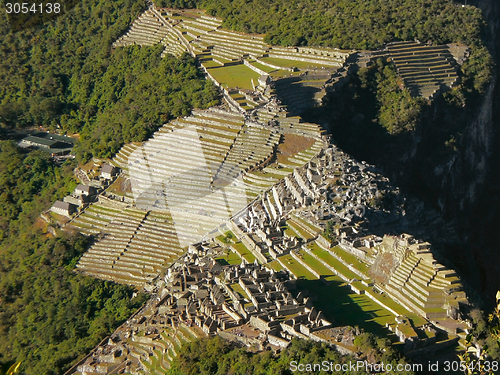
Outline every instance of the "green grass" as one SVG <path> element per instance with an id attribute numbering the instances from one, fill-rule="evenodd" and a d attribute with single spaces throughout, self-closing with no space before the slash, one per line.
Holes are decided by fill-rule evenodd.
<path id="1" fill-rule="evenodd" d="M 233 126 L 240 126 L 240 128 L 243 124 L 243 122 L 239 122 L 236 120 L 234 120 L 234 121 L 221 118 L 213 118 L 208 116 L 198 115 L 197 118 L 205 120 L 215 121 L 222 124 L 227 124 Z M 237 131 L 234 129 L 227 128 L 223 127 L 228 130 L 232 130 Z"/>
<path id="2" fill-rule="evenodd" d="M 253 90 L 251 79 L 253 79 L 255 85 L 258 85 L 259 74 L 255 72 L 243 64 L 227 66 L 224 67 L 209 69 L 209 73 L 221 84 L 225 87 L 232 88 L 240 88 L 242 89 Z"/>
<path id="3" fill-rule="evenodd" d="M 204 61 L 203 60 L 202 64 L 205 68 L 209 69 L 210 68 L 217 68 L 223 66 L 218 63 L 214 61 L 208 60 Z"/>
<path id="4" fill-rule="evenodd" d="M 288 226 L 300 237 L 307 241 L 312 239 L 315 237 L 301 228 L 298 222 L 294 219 L 288 219 L 287 222 Z"/>
<path id="5" fill-rule="evenodd" d="M 312 253 L 316 255 L 326 263 L 340 273 L 349 279 L 353 279 L 354 278 L 359 279 L 359 276 L 355 274 L 355 273 L 351 271 L 344 265 L 339 261 L 329 254 L 328 251 L 324 250 L 320 249 L 322 250 L 312 250 Z"/>
<path id="6" fill-rule="evenodd" d="M 319 298 L 313 303 L 317 308 L 325 313 L 329 317 L 335 317 L 335 325 L 342 326 L 346 325 L 357 326 L 371 332 L 388 337 L 397 342 L 397 337 L 385 328 L 385 323 L 394 323 L 394 315 L 385 309 L 365 295 L 359 295 L 351 291 L 350 287 L 337 276 L 330 276 L 325 279 L 331 283 L 327 285 L 318 280 L 298 280 L 298 286 L 307 289 Z"/>
<path id="7" fill-rule="evenodd" d="M 279 258 L 292 273 L 298 278 L 303 278 L 309 280 L 316 280 L 317 278 L 309 271 L 305 268 L 297 261 L 290 255 L 284 255 Z"/>
<path id="8" fill-rule="evenodd" d="M 309 254 L 302 250 L 300 250 L 299 253 L 302 257 L 302 260 L 314 270 L 320 274 L 325 276 L 332 275 L 332 271 L 331 271 L 320 262 Z"/>
<path id="9" fill-rule="evenodd" d="M 121 211 L 97 204 L 92 204 L 86 209 L 92 211 L 97 211 L 98 213 L 98 210 L 106 211 L 112 213 L 120 213 Z"/>
<path id="10" fill-rule="evenodd" d="M 315 241 L 313 242 L 312 242 L 307 245 L 309 249 L 317 251 L 324 251 L 323 247 L 322 249 Z"/>
<path id="11" fill-rule="evenodd" d="M 256 61 L 250 63 L 259 69 L 265 71 L 263 72 L 271 73 L 276 71 L 276 69 L 271 67 L 269 67 L 260 63 Z"/>
<path id="12" fill-rule="evenodd" d="M 267 266 L 278 272 L 283 270 L 283 268 L 277 260 L 273 260 L 273 261 L 266 264 L 266 266 Z"/>
<path id="13" fill-rule="evenodd" d="M 305 226 L 315 233 L 318 234 L 322 231 L 321 229 L 311 224 L 299 217 L 295 216 L 294 215 L 294 220 L 301 223 L 301 224 Z"/>
<path id="14" fill-rule="evenodd" d="M 251 252 L 243 243 L 239 242 L 237 243 L 232 245 L 238 252 L 240 256 L 240 257 L 244 258 L 247 262 L 252 263 L 254 262 L 256 258 L 255 257 Z"/>
<path id="15" fill-rule="evenodd" d="M 215 258 L 220 264 L 225 265 L 230 264 L 232 265 L 237 264 L 241 264 L 241 259 L 239 255 L 231 251 L 229 251 L 229 253 L 230 254 Z"/>
<path id="16" fill-rule="evenodd" d="M 364 263 L 360 261 L 357 257 L 343 249 L 338 246 L 335 247 L 330 250 L 334 252 L 337 254 L 345 261 L 349 264 L 354 265 L 352 266 L 359 270 L 366 273 L 367 272 L 369 267 Z"/>
<path id="17" fill-rule="evenodd" d="M 244 298 L 250 301 L 250 299 L 246 292 L 243 289 L 239 283 L 233 283 L 235 284 L 231 284 L 230 286 L 233 291 L 239 294 Z"/>
<path id="18" fill-rule="evenodd" d="M 281 228 L 285 234 L 289 237 L 296 237 L 297 235 L 293 230 L 288 227 L 288 225 L 282 225 Z"/>

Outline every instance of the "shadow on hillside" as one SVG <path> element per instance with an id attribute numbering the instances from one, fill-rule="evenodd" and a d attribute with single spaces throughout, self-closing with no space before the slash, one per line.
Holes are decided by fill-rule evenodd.
<path id="1" fill-rule="evenodd" d="M 393 316 L 390 312 L 385 312 L 369 298 L 363 295 L 358 295 L 353 292 L 348 285 L 336 276 L 323 276 L 328 279 L 328 286 L 322 280 L 311 280 L 301 279 L 297 280 L 297 288 L 293 293 L 295 298 L 300 291 L 307 290 L 313 298 L 313 303 L 316 308 L 322 311 L 331 322 L 336 326 L 358 326 L 366 331 L 389 337 L 393 342 L 398 340 L 390 331 L 374 319 L 384 320 L 393 322 Z"/>
<path id="2" fill-rule="evenodd" d="M 298 76 L 294 76 L 281 79 L 275 82 L 275 86 L 276 94 L 283 104 L 287 106 L 287 110 L 292 117 L 301 115 L 304 111 L 317 105 L 316 97 L 321 94 L 321 86 L 317 85 L 309 85 L 303 82 L 303 77 Z"/>

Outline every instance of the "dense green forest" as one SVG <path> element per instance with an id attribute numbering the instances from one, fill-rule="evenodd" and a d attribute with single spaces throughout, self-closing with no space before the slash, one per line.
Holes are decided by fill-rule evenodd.
<path id="1" fill-rule="evenodd" d="M 145 7 L 145 2 L 126 0 L 108 2 L 101 0 L 86 0 L 79 3 L 74 9 L 41 27 L 14 33 L 10 30 L 4 12 L 0 16 L 0 33 L 5 36 L 0 43 L 0 126 L 20 128 L 32 126 L 42 126 L 54 129 L 59 126 L 64 132 L 81 134 L 80 143 L 76 151 L 81 160 L 90 156 L 111 157 L 124 142 L 143 141 L 169 119 L 188 114 L 192 107 L 207 107 L 217 103 L 218 94 L 214 86 L 202 76 L 196 67 L 194 59 L 186 55 L 178 59 L 171 56 L 161 59 L 162 46 L 146 47 L 135 46 L 112 50 L 111 45 Z"/>
<path id="2" fill-rule="evenodd" d="M 0 141 L 0 347 L 0 362 L 22 361 L 21 369 L 24 374 L 60 374 L 130 316 L 146 300 L 143 295 L 132 299 L 132 288 L 79 275 L 73 272 L 74 265 L 88 245 L 89 239 L 79 235 L 61 235 L 53 237 L 44 232 L 43 222 L 39 217 L 39 213 L 75 186 L 71 171 L 74 166 L 70 163 L 62 166 L 55 165 L 46 153 L 39 151 L 21 153 L 11 141 Z"/>
<path id="3" fill-rule="evenodd" d="M 396 72 L 394 65 L 388 63 L 382 59 L 378 59 L 373 66 L 359 70 L 357 75 L 359 79 L 361 89 L 370 91 L 375 98 L 378 111 L 377 116 L 378 121 L 382 127 L 386 129 L 391 134 L 399 134 L 403 132 L 415 130 L 420 120 L 422 107 L 425 105 L 425 99 L 418 97 L 411 97 L 409 91 L 401 89 L 401 81 Z"/>
<path id="4" fill-rule="evenodd" d="M 225 375 L 229 374 L 240 375 L 261 375 L 292 374 L 296 372 L 303 374 L 366 374 L 371 373 L 362 369 L 355 371 L 350 370 L 348 365 L 350 361 L 365 360 L 371 363 L 381 362 L 392 365 L 396 369 L 397 364 L 407 364 L 391 346 L 386 339 L 376 339 L 373 335 L 365 333 L 357 337 L 354 342 L 358 351 L 362 354 L 358 357 L 341 355 L 334 349 L 327 345 L 299 339 L 293 339 L 290 346 L 275 355 L 270 349 L 257 353 L 250 352 L 226 341 L 218 336 L 211 338 L 205 338 L 183 345 L 178 355 L 174 360 L 168 374 L 173 375 Z M 336 371 L 330 367 L 322 369 L 318 367 L 312 371 L 299 371 L 298 364 L 315 364 L 320 365 L 324 361 L 339 365 L 346 364 L 344 371 Z M 402 370 L 396 373 L 409 375 L 414 372 Z"/>
<path id="5" fill-rule="evenodd" d="M 207 107 L 217 102 L 217 93 L 212 84 L 203 80 L 190 57 L 160 59 L 161 47 L 132 47 L 111 51 L 111 44 L 146 6 L 144 2 L 129 0 L 110 2 L 86 0 L 64 15 L 38 28 L 14 33 L 9 28 L 5 14 L 0 14 L 0 32 L 5 36 L 0 43 L 0 126 L 17 127 L 35 126 L 62 127 L 63 131 L 82 134 L 81 141 L 77 151 L 81 159 L 91 156 L 110 157 L 125 142 L 144 140 L 160 125 L 169 119 L 189 112 L 192 107 Z M 468 62 L 462 67 L 463 84 L 457 97 L 463 102 L 464 91 L 471 97 L 484 93 L 487 82 L 491 79 L 492 60 L 482 41 L 484 26 L 480 11 L 474 7 L 461 7 L 450 0 L 395 0 L 382 2 L 370 0 L 287 1 L 263 0 L 249 2 L 242 0 L 158 0 L 157 5 L 183 7 L 198 7 L 224 19 L 224 26 L 236 30 L 255 33 L 266 33 L 266 39 L 270 44 L 287 45 L 313 45 L 337 47 L 347 49 L 377 49 L 387 41 L 416 39 L 437 43 L 458 42 L 470 45 L 471 53 Z M 388 123 L 398 121 L 386 117 Z"/>
<path id="6" fill-rule="evenodd" d="M 268 42 L 275 45 L 291 46 L 296 45 L 311 45 L 335 47 L 345 49 L 379 49 L 384 43 L 394 40 L 409 40 L 418 39 L 424 42 L 430 40 L 439 44 L 454 41 L 468 44 L 479 39 L 482 22 L 480 11 L 473 7 L 462 8 L 451 0 L 391 0 L 385 1 L 363 0 L 300 0 L 259 0 L 250 2 L 243 0 L 157 0 L 156 4 L 180 8 L 196 6 L 201 9 L 206 9 L 209 14 L 222 18 L 224 22 L 223 26 L 243 32 L 265 34 Z"/>
<path id="7" fill-rule="evenodd" d="M 193 58 L 186 53 L 179 60 L 169 55 L 161 59 L 162 45 L 148 48 L 134 46 L 117 49 L 110 58 L 110 65 L 99 81 L 86 80 L 87 84 L 94 86 L 90 97 L 76 98 L 78 102 L 85 103 L 81 108 L 92 116 L 80 130 L 78 116 L 63 115 L 61 119 L 62 128 L 71 132 L 80 131 L 81 140 L 77 149 L 84 158 L 88 158 L 90 154 L 100 157 L 110 157 L 117 152 L 123 143 L 145 140 L 161 125 L 173 118 L 189 114 L 192 107 L 204 108 L 216 104 L 218 95 L 215 87 L 210 81 L 201 79 Z M 83 93 L 89 90 L 83 90 L 78 92 Z"/>

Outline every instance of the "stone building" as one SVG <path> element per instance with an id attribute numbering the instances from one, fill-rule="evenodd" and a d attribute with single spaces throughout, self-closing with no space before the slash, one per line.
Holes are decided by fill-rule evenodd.
<path id="1" fill-rule="evenodd" d="M 57 201 L 53 204 L 53 205 L 50 210 L 55 213 L 70 217 L 76 210 L 76 206 L 73 204 L 67 202 Z"/>

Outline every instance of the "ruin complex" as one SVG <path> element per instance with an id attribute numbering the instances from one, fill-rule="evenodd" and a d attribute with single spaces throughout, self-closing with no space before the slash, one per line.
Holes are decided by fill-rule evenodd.
<path id="1" fill-rule="evenodd" d="M 257 350 L 285 348 L 293 337 L 307 338 L 332 344 L 342 353 L 351 353 L 358 329 L 341 323 L 345 318 L 335 314 L 335 301 L 318 301 L 321 291 L 338 292 L 371 308 L 377 324 L 410 356 L 424 355 L 434 350 L 463 344 L 468 324 L 462 320 L 461 306 L 469 304 L 459 277 L 437 260 L 440 238 L 455 238 L 453 227 L 446 226 L 438 214 L 404 194 L 372 166 L 352 159 L 332 144 L 319 125 L 304 122 L 298 113 L 321 103 L 323 96 L 343 83 L 357 60 L 356 52 L 321 48 L 291 48 L 268 46 L 260 35 L 247 35 L 224 30 L 221 21 L 196 10 L 177 11 L 150 6 L 112 46 L 164 44 L 164 56 L 188 53 L 197 58 L 202 72 L 220 88 L 224 103 L 166 123 L 146 142 L 125 145 L 110 163 L 102 165 L 101 176 L 78 172 L 82 185 L 97 185 L 96 195 L 76 203 L 80 208 L 65 227 L 94 237 L 95 241 L 76 265 L 81 273 L 134 286 L 151 294 L 149 302 L 67 373 L 72 374 L 165 373 L 183 342 L 214 333 Z M 431 79 L 439 79 L 438 85 L 452 85 L 457 77 L 448 47 L 434 48 L 413 44 L 391 45 L 381 52 L 389 54 L 406 84 L 415 94 L 430 98 L 437 90 Z M 422 62 L 420 54 L 430 49 L 437 57 Z M 455 57 L 465 52 L 455 48 Z M 417 73 L 424 63 L 426 73 Z M 77 191 L 91 191 L 83 186 Z"/>

